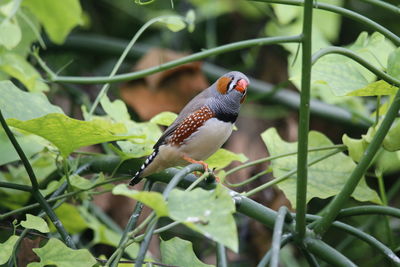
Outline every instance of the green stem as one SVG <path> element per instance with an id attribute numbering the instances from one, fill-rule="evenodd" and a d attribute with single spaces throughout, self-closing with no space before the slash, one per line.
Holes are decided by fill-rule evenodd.
<path id="1" fill-rule="evenodd" d="M 315 1 L 312 8 L 319 9 L 329 11 L 335 13 L 359 22 L 363 25 L 367 25 L 372 29 L 379 32 L 385 36 L 393 42 L 396 46 L 400 46 L 400 38 L 395 34 L 386 28 L 382 26 L 378 23 L 366 17 L 348 9 L 333 5 L 323 3 L 319 1 Z M 304 6 L 305 2 L 304 0 L 253 0 L 253 1 L 273 3 L 290 5 L 299 6 Z"/>
<path id="2" fill-rule="evenodd" d="M 301 84 L 300 105 L 299 116 L 298 139 L 297 169 L 296 198 L 296 209 L 297 213 L 296 218 L 296 231 L 295 240 L 302 240 L 304 237 L 306 229 L 306 221 L 305 217 L 307 209 L 306 199 L 307 197 L 308 163 L 308 136 L 309 130 L 310 108 L 311 69 L 312 41 L 312 28 L 313 6 L 313 0 L 305 0 L 303 9 L 302 48 L 302 75 Z"/>
<path id="3" fill-rule="evenodd" d="M 263 267 L 267 266 L 269 262 L 271 259 L 272 254 L 272 250 L 270 249 L 263 257 L 257 266 L 258 267 Z M 286 234 L 282 235 L 281 241 L 280 244 L 280 248 L 282 248 L 283 247 L 293 239 L 293 235 L 290 233 L 288 234 Z"/>
<path id="4" fill-rule="evenodd" d="M 268 157 L 263 158 L 245 163 L 226 172 L 226 176 L 227 176 L 242 169 L 256 165 L 270 161 L 277 159 L 295 155 L 299 152 L 295 151 L 294 152 L 290 152 Z M 307 152 L 313 152 L 327 150 L 339 148 L 348 148 L 344 145 L 333 145 L 329 146 L 325 146 L 313 148 L 309 148 Z"/>
<path id="5" fill-rule="evenodd" d="M 228 265 L 226 254 L 226 250 L 223 244 L 217 243 L 217 267 L 227 267 Z"/>
<path id="6" fill-rule="evenodd" d="M 224 183 L 225 183 L 230 187 L 240 187 L 250 183 L 264 175 L 269 173 L 273 170 L 269 168 L 265 170 L 260 172 L 253 176 L 247 179 L 242 182 L 236 183 L 230 183 L 229 181 L 225 180 Z"/>
<path id="7" fill-rule="evenodd" d="M 397 93 L 392 104 L 387 112 L 387 113 L 371 142 L 368 146 L 364 154 L 359 163 L 353 171 L 343 188 L 338 195 L 336 195 L 327 208 L 323 218 L 319 221 L 314 230 L 316 234 L 323 235 L 328 230 L 333 221 L 349 198 L 352 193 L 367 170 L 381 145 L 394 120 L 397 116 L 400 106 L 400 89 Z"/>
<path id="8" fill-rule="evenodd" d="M 20 158 L 28 175 L 32 185 L 32 195 L 40 205 L 46 213 L 52 222 L 66 244 L 68 246 L 75 249 L 75 246 L 67 232 L 63 226 L 62 223 L 52 209 L 49 204 L 48 204 L 39 190 L 39 186 L 35 175 L 31 165 L 28 159 L 7 124 L 0 109 L 0 122 L 3 128 L 16 151 Z"/>
<path id="9" fill-rule="evenodd" d="M 242 193 L 242 195 L 248 197 L 265 189 L 269 187 L 285 180 L 296 173 L 297 172 L 297 168 L 295 168 L 284 175 L 280 177 L 274 179 L 256 188 L 255 188 L 248 192 L 244 193 Z M 345 149 L 341 148 L 343 149 L 337 149 L 313 160 L 308 163 L 307 166 L 311 166 L 323 160 L 343 151 Z"/>
<path id="10" fill-rule="evenodd" d="M 350 208 L 342 209 L 337 216 L 337 219 L 341 219 L 346 217 L 364 215 L 381 215 L 392 216 L 400 219 L 400 209 L 386 206 L 366 205 L 364 206 L 352 207 Z"/>
<path id="11" fill-rule="evenodd" d="M 5 182 L 0 181 L 0 187 L 13 189 L 22 191 L 31 192 L 32 192 L 32 187 L 24 185 L 11 183 Z"/>
<path id="12" fill-rule="evenodd" d="M 400 264 L 400 258 L 389 248 L 374 237 L 358 229 L 347 224 L 341 222 L 335 221 L 332 225 L 338 229 L 342 230 L 362 240 L 368 244 L 382 253 L 388 259 L 394 263 L 399 264 Z M 320 217 L 322 216 L 311 215 L 307 215 L 307 219 L 310 220 L 316 220 L 308 226 L 310 227 L 311 229 L 315 223 L 322 218 Z"/>
<path id="13" fill-rule="evenodd" d="M 380 195 L 381 200 L 383 205 L 386 206 L 388 205 L 388 202 L 385 189 L 384 181 L 382 173 L 381 173 L 377 175 L 378 184 Z"/>
<path id="14" fill-rule="evenodd" d="M 318 239 L 317 239 L 309 237 L 304 240 L 304 244 L 307 250 L 328 263 L 333 266 L 356 266 L 355 264 L 342 254 L 324 242 Z"/>
<path id="15" fill-rule="evenodd" d="M 311 267 L 318 267 L 321 265 L 319 265 L 317 260 L 316 259 L 313 254 L 312 254 L 306 249 L 300 248 L 300 250 L 303 254 L 307 261 Z"/>
<path id="16" fill-rule="evenodd" d="M 129 232 L 131 232 L 136 226 L 139 217 L 143 208 L 143 204 L 141 202 L 137 201 L 133 212 L 123 232 L 117 249 L 110 258 L 107 263 L 106 266 L 111 265 L 109 266 L 114 267 L 118 266 L 118 264 L 122 256 L 127 243 L 128 243 L 129 239 Z M 150 191 L 151 188 L 153 184 L 153 182 L 146 180 L 145 185 L 144 183 L 143 191 Z M 114 258 L 114 260 L 110 261 L 111 258 Z M 114 257 L 112 256 L 116 254 Z"/>
<path id="17" fill-rule="evenodd" d="M 400 15 L 400 8 L 389 3 L 385 2 L 381 0 L 361 0 L 361 1 L 372 4 L 373 5 L 386 9 L 386 10 L 394 13 L 398 15 Z"/>
<path id="18" fill-rule="evenodd" d="M 152 67 L 147 69 L 125 74 L 120 74 L 110 78 L 106 76 L 94 77 L 81 77 L 59 76 L 50 75 L 50 81 L 55 82 L 89 84 L 109 83 L 126 81 L 140 78 L 184 64 L 195 61 L 211 56 L 229 52 L 254 46 L 269 45 L 278 43 L 299 42 L 302 38 L 297 35 L 295 36 L 272 37 L 259 38 L 236 42 L 199 52 L 183 58 L 165 63 L 158 66 Z"/>
<path id="19" fill-rule="evenodd" d="M 361 57 L 351 50 L 346 48 L 340 47 L 332 47 L 334 46 L 330 47 L 324 48 L 315 53 L 314 54 L 312 58 L 312 64 L 315 64 L 316 61 L 323 56 L 327 55 L 328 54 L 340 54 L 350 58 L 354 60 L 364 67 L 366 68 L 383 80 L 398 87 L 400 86 L 400 80 L 393 77 L 380 70 L 363 58 Z"/>
<path id="20" fill-rule="evenodd" d="M 285 222 L 285 218 L 287 214 L 288 210 L 286 206 L 282 206 L 278 211 L 275 224 L 274 226 L 272 242 L 271 253 L 271 261 L 270 266 L 273 267 L 278 267 L 279 265 L 279 254 L 281 246 L 281 240 L 283 231 L 283 227 Z"/>
<path id="21" fill-rule="evenodd" d="M 205 171 L 202 165 L 198 164 L 192 164 L 185 167 L 174 176 L 168 184 L 163 193 L 164 200 L 167 200 L 170 192 L 172 191 L 186 175 L 194 171 Z M 135 267 L 141 267 L 143 263 L 150 241 L 155 229 L 157 224 L 158 218 L 155 218 L 149 225 L 144 236 L 144 238 L 140 246 L 139 252 L 135 262 Z"/>

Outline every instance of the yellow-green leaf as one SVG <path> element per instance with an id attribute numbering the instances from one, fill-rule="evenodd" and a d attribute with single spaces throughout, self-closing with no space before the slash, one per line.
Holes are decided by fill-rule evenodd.
<path id="1" fill-rule="evenodd" d="M 212 169 L 215 168 L 220 169 L 224 168 L 234 161 L 244 162 L 248 160 L 248 158 L 243 154 L 237 154 L 228 150 L 224 149 L 221 148 L 215 153 L 206 160 L 206 163 L 210 166 L 208 167 Z"/>
<path id="2" fill-rule="evenodd" d="M 167 204 L 163 197 L 161 193 L 155 192 L 148 192 L 133 190 L 128 188 L 126 184 L 120 184 L 113 188 L 112 193 L 115 195 L 123 195 L 134 199 L 141 202 L 145 205 L 153 209 L 159 217 L 168 216 L 168 209 Z"/>
<path id="3" fill-rule="evenodd" d="M 20 42 L 22 37 L 21 30 L 19 26 L 16 21 L 16 20 L 13 21 L 9 19 L 4 19 L 0 24 L 0 45 L 2 45 L 8 49 L 9 50 L 17 46 L 19 42 Z"/>
<path id="4" fill-rule="evenodd" d="M 150 121 L 151 122 L 159 125 L 168 126 L 173 123 L 173 121 L 177 118 L 177 114 L 172 112 L 168 112 L 168 111 L 166 112 L 162 112 L 153 117 Z"/>
<path id="5" fill-rule="evenodd" d="M 169 196 L 168 201 L 169 217 L 204 235 L 206 237 L 222 244 L 236 252 L 238 251 L 238 238 L 236 224 L 232 214 L 235 212 L 235 205 L 227 189 L 220 185 L 218 185 L 213 191 L 207 191 L 200 188 L 194 189 L 193 191 L 187 192 L 176 189 L 172 190 Z"/>
<path id="6" fill-rule="evenodd" d="M 349 96 L 371 96 L 388 95 L 392 95 L 396 93 L 398 89 L 398 88 L 389 84 L 386 81 L 380 80 L 372 83 L 370 83 L 366 86 L 357 90 L 351 92 L 346 95 Z"/>
<path id="7" fill-rule="evenodd" d="M 176 266 L 195 267 L 211 267 L 215 265 L 211 265 L 205 264 L 198 259 L 193 250 L 193 246 L 191 242 L 182 239 L 178 237 L 175 237 L 167 241 L 161 240 L 161 244 L 160 246 L 162 261 L 164 264 Z"/>
<path id="8" fill-rule="evenodd" d="M 62 44 L 67 36 L 73 28 L 79 25 L 83 24 L 82 15 L 82 11 L 79 0 L 64 0 L 60 1 L 48 0 L 23 0 L 23 5 L 30 9 L 30 10 L 38 19 L 42 23 L 45 30 L 48 35 L 53 42 L 57 44 Z"/>
<path id="9" fill-rule="evenodd" d="M 343 153 L 338 153 L 328 158 L 308 167 L 307 202 L 316 197 L 324 199 L 339 194 L 356 165 L 351 158 Z M 297 142 L 290 143 L 282 140 L 275 128 L 271 128 L 262 133 L 262 138 L 266 145 L 271 156 L 274 156 L 297 150 Z M 273 173 L 275 177 L 280 177 L 297 167 L 297 155 L 277 159 L 272 162 Z M 359 201 L 369 201 L 377 203 L 381 203 L 379 198 L 376 192 L 368 187 L 364 179 L 362 179 L 351 196 Z M 296 207 L 296 185 L 297 173 L 276 185 L 284 192 L 284 193 L 294 207 Z M 309 148 L 314 148 L 333 145 L 329 139 L 321 133 L 313 131 L 309 133 Z M 332 152 L 328 150 L 309 152 L 308 157 L 308 162 Z"/>
<path id="10" fill-rule="evenodd" d="M 6 264 L 12 254 L 14 246 L 17 241 L 19 237 L 16 235 L 11 235 L 4 243 L 0 243 L 0 265 Z"/>
<path id="11" fill-rule="evenodd" d="M 26 221 L 21 221 L 21 225 L 26 228 L 29 229 L 34 229 L 38 231 L 43 233 L 47 233 L 50 232 L 49 228 L 46 222 L 43 218 L 29 214 L 26 214 Z"/>
<path id="12" fill-rule="evenodd" d="M 34 248 L 33 250 L 40 258 L 40 262 L 33 262 L 28 265 L 28 267 L 39 267 L 51 265 L 54 265 L 58 267 L 72 267 L 70 266 L 79 267 L 90 267 L 97 263 L 96 259 L 93 257 L 87 249 L 77 249 L 77 250 L 69 248 L 61 241 L 52 237 L 43 247 L 39 248 Z"/>
<path id="13" fill-rule="evenodd" d="M 104 121 L 100 121 L 96 120 L 92 121 L 82 121 L 70 118 L 62 114 L 56 113 L 52 113 L 39 118 L 26 121 L 22 121 L 14 119 L 8 119 L 7 122 L 9 125 L 40 136 L 53 143 L 60 151 L 63 157 L 67 157 L 71 153 L 81 147 L 106 142 L 126 139 L 128 136 L 119 136 L 115 133 L 121 133 L 121 124 L 110 124 L 106 125 Z"/>

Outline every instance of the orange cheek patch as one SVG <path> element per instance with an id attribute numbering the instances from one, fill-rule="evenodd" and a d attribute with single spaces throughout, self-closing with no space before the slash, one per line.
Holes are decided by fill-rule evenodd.
<path id="1" fill-rule="evenodd" d="M 225 94 L 227 93 L 228 85 L 231 80 L 230 78 L 226 77 L 222 77 L 218 80 L 217 85 L 217 89 L 221 94 Z"/>

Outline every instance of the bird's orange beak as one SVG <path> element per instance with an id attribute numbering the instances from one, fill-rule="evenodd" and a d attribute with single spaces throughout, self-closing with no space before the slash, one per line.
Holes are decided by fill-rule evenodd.
<path id="1" fill-rule="evenodd" d="M 237 83 L 235 89 L 240 92 L 243 93 L 246 91 L 248 84 L 248 82 L 246 80 L 242 79 L 240 79 Z"/>

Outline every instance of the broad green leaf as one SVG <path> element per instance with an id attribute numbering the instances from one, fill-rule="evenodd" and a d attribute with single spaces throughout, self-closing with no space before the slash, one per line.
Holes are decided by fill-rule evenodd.
<path id="1" fill-rule="evenodd" d="M 186 26 L 186 25 L 182 17 L 178 16 L 169 16 L 161 20 L 163 21 L 161 22 L 165 23 L 168 29 L 174 32 L 177 32 L 185 28 Z"/>
<path id="2" fill-rule="evenodd" d="M 0 158 L 0 166 L 20 159 L 15 149 L 8 138 L 4 131 L 0 129 L 0 145 L 1 149 Z M 43 150 L 44 145 L 38 142 L 38 137 L 33 135 L 17 135 L 16 138 L 19 144 L 23 150 L 26 156 L 29 158 L 35 154 Z"/>
<path id="3" fill-rule="evenodd" d="M 17 20 L 4 19 L 0 24 L 0 45 L 2 45 L 8 49 L 9 50 L 17 46 L 19 42 L 20 42 L 22 37 L 21 30 L 19 26 L 16 21 Z"/>
<path id="4" fill-rule="evenodd" d="M 117 144 L 127 157 L 137 158 L 149 155 L 153 152 L 153 146 L 158 140 L 162 133 L 160 129 L 156 124 L 149 122 L 140 123 L 129 121 L 124 123 L 128 130 L 128 134 L 136 136 L 137 137 L 130 138 L 129 141 L 118 141 Z"/>
<path id="5" fill-rule="evenodd" d="M 376 167 L 376 172 L 380 173 L 384 175 L 389 175 L 394 173 L 398 173 L 400 170 L 400 151 L 392 152 L 387 151 L 385 150 L 381 150 L 378 155 L 374 163 Z"/>
<path id="6" fill-rule="evenodd" d="M 43 247 L 39 248 L 33 248 L 33 250 L 40 258 L 40 262 L 33 262 L 27 265 L 30 267 L 39 267 L 43 266 L 54 265 L 58 267 L 68 267 L 72 266 L 77 267 L 89 267 L 95 265 L 97 262 L 87 249 L 73 249 L 69 248 L 61 241 L 52 237 Z"/>
<path id="7" fill-rule="evenodd" d="M 193 247 L 191 242 L 182 239 L 178 237 L 175 237 L 167 241 L 161 240 L 161 243 L 160 247 L 162 260 L 163 264 L 178 266 L 193 267 L 210 267 L 215 265 L 205 264 L 198 259 L 193 250 Z"/>
<path id="8" fill-rule="evenodd" d="M 400 150 L 400 121 L 398 118 L 395 123 L 392 126 L 385 138 L 383 142 L 383 146 L 386 150 L 394 152 L 392 151 L 395 151 Z"/>
<path id="9" fill-rule="evenodd" d="M 387 69 L 388 74 L 394 77 L 395 78 L 400 79 L 400 47 L 398 48 L 390 54 L 388 58 Z"/>
<path id="10" fill-rule="evenodd" d="M 109 124 L 107 128 L 103 121 L 82 121 L 70 118 L 62 114 L 56 113 L 52 113 L 39 118 L 26 121 L 22 121 L 14 119 L 8 119 L 7 122 L 9 125 L 17 128 L 40 136 L 53 143 L 60 151 L 63 157 L 65 158 L 72 152 L 81 147 L 106 142 L 120 140 L 128 138 L 127 136 L 117 136 L 116 133 L 121 133 L 121 125 L 115 124 Z"/>
<path id="11" fill-rule="evenodd" d="M 309 167 L 308 168 L 307 202 L 315 197 L 322 198 L 326 198 L 337 195 L 342 189 L 348 178 L 356 165 L 351 159 L 343 153 L 338 153 Z M 271 156 L 274 156 L 297 150 L 297 142 L 290 143 L 283 141 L 277 132 L 275 128 L 270 128 L 261 135 L 263 140 L 266 145 Z M 297 155 L 277 159 L 272 162 L 273 173 L 275 177 L 280 177 L 297 167 Z M 366 184 L 364 179 L 362 179 L 351 196 L 360 201 L 368 201 L 379 203 L 381 202 L 376 192 L 370 189 Z M 279 183 L 278 187 L 282 190 L 293 206 L 296 207 L 296 182 L 297 174 L 296 174 Z M 309 148 L 333 145 L 331 141 L 321 133 L 311 131 L 309 134 Z M 327 150 L 322 151 L 310 152 L 308 155 L 309 162 L 331 152 Z"/>
<path id="12" fill-rule="evenodd" d="M 375 82 L 371 83 L 364 87 L 360 89 L 355 90 L 349 93 L 347 93 L 347 96 L 372 96 L 387 95 L 391 95 L 395 94 L 398 89 L 398 88 L 389 84 L 385 81 L 384 80 L 380 80 Z"/>
<path id="13" fill-rule="evenodd" d="M 12 118 L 20 120 L 28 120 L 40 117 L 50 113 L 57 113 L 64 114 L 61 108 L 50 103 L 47 98 L 43 93 L 39 93 L 25 92 L 19 89 L 10 81 L 0 81 L 0 108 L 6 120 L 7 119 Z"/>
<path id="14" fill-rule="evenodd" d="M 166 112 L 162 112 L 153 117 L 150 121 L 152 123 L 158 124 L 159 125 L 168 126 L 172 124 L 177 117 L 177 114 L 172 112 L 168 112 L 168 111 Z"/>
<path id="15" fill-rule="evenodd" d="M 212 169 L 215 168 L 220 169 L 224 168 L 230 164 L 234 161 L 244 162 L 248 160 L 248 158 L 243 154 L 237 154 L 228 150 L 224 149 L 221 148 L 215 153 L 206 160 L 206 163 L 210 166 L 208 167 Z"/>
<path id="16" fill-rule="evenodd" d="M 64 203 L 54 211 L 59 218 L 61 222 L 62 221 L 65 228 L 68 232 L 72 234 L 76 234 L 81 232 L 85 229 L 89 227 L 88 223 L 85 220 L 81 215 L 76 206 L 73 205 L 68 203 Z M 54 226 L 50 225 L 52 226 L 50 227 L 54 229 Z"/>
<path id="17" fill-rule="evenodd" d="M 91 188 L 94 184 L 94 183 L 87 179 L 80 176 L 76 174 L 69 176 L 69 179 L 72 186 L 77 188 L 79 189 L 83 189 L 85 190 Z"/>
<path id="18" fill-rule="evenodd" d="M 21 225 L 26 228 L 29 229 L 34 229 L 38 231 L 43 233 L 47 233 L 50 232 L 49 228 L 46 222 L 43 218 L 29 214 L 26 214 L 26 221 L 21 221 Z"/>
<path id="19" fill-rule="evenodd" d="M 161 193 L 155 192 L 148 192 L 133 190 L 129 189 L 126 184 L 119 184 L 113 188 L 112 193 L 115 195 L 123 195 L 134 199 L 141 202 L 145 205 L 153 209 L 159 217 L 168 216 L 168 209 L 167 204 L 163 197 Z"/>
<path id="20" fill-rule="evenodd" d="M 227 189 L 220 185 L 218 185 L 215 190 L 208 191 L 198 188 L 190 192 L 186 192 L 176 189 L 172 190 L 169 196 L 168 201 L 169 217 L 204 235 L 204 236 L 222 244 L 236 252 L 238 251 L 238 239 L 236 226 L 233 214 L 235 211 L 235 205 Z"/>
<path id="21" fill-rule="evenodd" d="M 12 254 L 14 246 L 17 241 L 19 237 L 16 235 L 11 235 L 4 243 L 0 243 L 0 265 L 7 263 Z"/>
<path id="22" fill-rule="evenodd" d="M 48 85 L 40 80 L 41 78 L 39 73 L 27 62 L 25 58 L 17 54 L 10 52 L 2 52 L 0 55 L 0 70 L 8 75 L 13 77 L 17 79 L 23 83 L 30 91 L 35 92 L 49 91 Z"/>
<path id="23" fill-rule="evenodd" d="M 368 142 L 363 138 L 359 139 L 355 139 L 348 137 L 345 133 L 342 137 L 342 143 L 346 145 L 349 152 L 350 157 L 356 162 L 359 162 L 365 151 L 368 145 Z"/>
<path id="24" fill-rule="evenodd" d="M 42 23 L 45 30 L 51 40 L 52 41 L 57 44 L 62 44 L 67 36 L 73 28 L 83 23 L 82 18 L 82 10 L 80 5 L 79 0 L 65 0 L 61 1 L 47 0 L 23 0 L 23 5 L 27 7 L 38 19 Z"/>
<path id="25" fill-rule="evenodd" d="M 100 102 L 104 110 L 111 118 L 117 122 L 122 122 L 130 120 L 130 118 L 126 104 L 122 101 L 118 99 L 111 102 L 107 95 L 105 95 L 101 98 Z"/>
<path id="26" fill-rule="evenodd" d="M 16 16 L 14 17 L 18 22 L 18 24 L 22 33 L 22 37 L 18 45 L 11 50 L 13 52 L 20 55 L 25 58 L 31 53 L 32 47 L 32 43 L 38 40 L 42 46 L 44 42 L 40 34 L 41 27 L 35 16 L 25 9 L 20 8 L 17 12 Z"/>
<path id="27" fill-rule="evenodd" d="M 61 178 L 63 179 L 58 180 L 54 180 L 49 183 L 45 189 L 40 189 L 40 193 L 45 197 L 52 193 L 56 190 L 66 181 L 66 177 L 65 176 Z"/>

